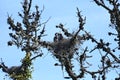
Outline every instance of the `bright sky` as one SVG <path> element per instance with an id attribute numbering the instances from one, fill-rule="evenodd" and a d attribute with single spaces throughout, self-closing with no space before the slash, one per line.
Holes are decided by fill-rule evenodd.
<path id="1" fill-rule="evenodd" d="M 86 23 L 85 28 L 90 32 L 96 37 L 99 38 L 101 37 L 106 39 L 107 40 L 109 40 L 110 39 L 106 38 L 107 34 L 106 30 L 107 31 L 109 31 L 108 27 L 109 21 L 109 16 L 105 10 L 100 7 L 96 6 L 97 5 L 93 3 L 92 0 L 33 0 L 32 11 L 34 11 L 34 6 L 37 5 L 41 8 L 38 8 L 41 10 L 44 5 L 45 9 L 42 15 L 42 21 L 46 21 L 50 16 L 51 18 L 47 24 L 46 27 L 46 34 L 49 34 L 43 39 L 50 41 L 48 40 L 52 40 L 54 33 L 60 30 L 58 30 L 54 27 L 60 23 L 63 23 L 68 30 L 73 31 L 77 30 L 78 28 L 77 18 L 76 13 L 76 7 L 78 7 L 82 12 L 83 16 L 86 16 Z M 14 65 L 18 65 L 20 64 L 20 60 L 23 58 L 24 54 L 20 50 L 15 47 L 8 47 L 7 45 L 7 41 L 11 39 L 10 38 L 7 34 L 11 31 L 8 30 L 9 25 L 7 25 L 7 20 L 6 22 L 7 16 L 7 14 L 11 15 L 14 20 L 16 21 L 20 21 L 21 19 L 19 18 L 17 13 L 22 11 L 22 7 L 20 3 L 24 0 L 1 0 L 0 5 L 0 37 L 1 35 L 0 42 L 0 58 L 2 58 L 6 65 L 10 66 Z M 44 57 L 36 59 L 34 65 L 35 66 L 33 76 L 33 80 L 64 80 L 63 75 L 63 74 L 60 67 L 55 67 L 54 64 L 56 61 L 57 63 L 56 59 L 53 58 L 51 54 L 46 51 Z M 3 72 L 0 69 L 0 80 L 3 80 L 4 76 Z M 9 80 L 8 77 L 7 79 Z M 87 78 L 86 80 L 88 80 Z"/>

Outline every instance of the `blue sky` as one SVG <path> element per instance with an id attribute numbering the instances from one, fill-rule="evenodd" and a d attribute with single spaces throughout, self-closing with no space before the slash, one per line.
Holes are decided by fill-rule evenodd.
<path id="1" fill-rule="evenodd" d="M 71 32 L 77 30 L 78 28 L 77 18 L 76 13 L 76 7 L 78 7 L 82 12 L 83 16 L 86 16 L 86 21 L 85 28 L 90 32 L 97 38 L 99 39 L 101 37 L 108 41 L 110 39 L 108 38 L 107 37 L 107 31 L 112 30 L 111 27 L 109 30 L 108 28 L 109 20 L 109 16 L 105 10 L 100 7 L 96 6 L 97 5 L 93 3 L 92 0 L 33 0 L 32 11 L 34 11 L 34 6 L 37 5 L 41 8 L 38 8 L 41 10 L 43 6 L 45 7 L 44 11 L 42 15 L 42 21 L 46 21 L 50 16 L 51 18 L 47 24 L 46 27 L 46 34 L 48 34 L 49 35 L 43 38 L 48 41 L 51 40 L 52 40 L 53 37 L 55 32 L 57 31 L 61 32 L 59 30 L 54 27 L 60 23 L 62 23 L 65 25 L 66 29 L 70 30 Z M 18 65 L 20 64 L 20 60 L 23 58 L 24 54 L 20 50 L 13 46 L 14 47 L 8 47 L 7 45 L 7 41 L 11 39 L 10 38 L 7 34 L 11 31 L 8 30 L 9 25 L 7 25 L 7 20 L 6 22 L 7 16 L 7 14 L 11 15 L 14 20 L 16 21 L 20 21 L 21 19 L 19 18 L 17 13 L 22 11 L 22 7 L 20 3 L 24 0 L 1 0 L 0 5 L 0 37 L 1 35 L 0 42 L 0 50 L 1 50 L 0 54 L 0 58 L 2 58 L 6 65 L 10 66 L 14 65 Z M 55 58 L 52 57 L 50 52 L 45 51 L 45 53 L 44 57 L 36 59 L 34 65 L 35 66 L 33 74 L 33 80 L 64 80 L 63 75 L 63 74 L 60 67 L 56 67 L 55 68 L 54 63 L 57 62 Z M 0 80 L 3 80 L 4 74 L 0 69 Z M 88 45 L 87 43 L 86 45 Z M 86 80 L 88 80 L 87 78 Z"/>

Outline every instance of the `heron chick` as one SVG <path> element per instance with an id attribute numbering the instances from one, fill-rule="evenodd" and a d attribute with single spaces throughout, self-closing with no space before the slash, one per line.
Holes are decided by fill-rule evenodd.
<path id="1" fill-rule="evenodd" d="M 81 45 L 79 44 L 82 44 L 82 40 L 84 40 L 84 37 L 77 35 L 79 36 L 69 38 L 65 38 L 61 35 L 63 34 L 57 33 L 56 32 L 53 42 L 49 42 L 49 48 L 52 52 L 53 54 L 59 56 L 63 56 L 61 57 L 65 56 L 71 59 L 72 58 L 74 53 L 76 49 L 77 48 Z"/>

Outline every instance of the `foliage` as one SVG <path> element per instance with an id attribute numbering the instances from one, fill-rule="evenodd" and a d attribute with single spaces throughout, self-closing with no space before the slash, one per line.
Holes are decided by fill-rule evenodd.
<path id="1" fill-rule="evenodd" d="M 108 32 L 108 36 L 113 35 L 118 36 L 114 39 L 116 43 L 117 41 L 118 46 L 113 49 L 109 46 L 113 44 L 110 44 L 110 42 L 107 42 L 102 39 L 98 40 L 94 38 L 91 34 L 84 29 L 84 26 L 86 18 L 83 18 L 82 14 L 81 16 L 81 13 L 77 7 L 77 13 L 79 25 L 79 30 L 75 32 L 75 34 L 70 33 L 65 29 L 63 24 L 60 23 L 56 28 L 60 28 L 63 32 L 64 35 L 69 38 L 64 38 L 62 34 L 58 33 L 56 33 L 54 38 L 54 42 L 41 42 L 42 46 L 48 48 L 53 54 L 60 63 L 55 63 L 55 66 L 60 66 L 68 73 L 68 77 L 64 77 L 67 79 L 72 78 L 72 80 L 77 80 L 85 77 L 85 74 L 90 75 L 91 75 L 92 78 L 96 80 L 96 79 L 101 80 L 99 79 L 106 80 L 107 78 L 107 72 L 108 74 L 111 70 L 115 70 L 119 77 L 114 79 L 118 79 L 120 78 L 119 73 L 117 70 L 118 68 L 118 71 L 120 67 L 119 62 L 120 64 L 120 60 L 118 56 L 120 54 L 116 55 L 115 56 L 115 51 L 119 51 L 120 47 L 119 42 L 120 42 L 119 38 L 120 39 L 119 35 L 120 31 L 120 12 L 119 8 L 120 4 L 118 0 L 105 0 L 107 1 L 99 0 L 94 0 L 94 1 L 98 6 L 102 6 L 104 8 L 108 11 L 110 15 L 110 20 L 111 22 L 110 26 L 112 25 L 116 31 L 117 33 Z M 92 59 L 95 55 L 94 52 L 95 50 L 99 50 L 100 51 L 100 62 L 96 71 L 92 70 L 92 71 L 88 68 L 95 66 L 88 61 L 88 59 Z M 89 45 L 85 45 L 87 46 L 82 50 L 84 51 L 78 52 L 79 46 L 83 45 L 82 44 L 81 42 L 85 42 L 88 41 L 94 45 L 94 43 L 96 44 L 94 48 L 92 49 L 88 49 Z M 79 63 L 79 73 L 76 73 L 74 70 L 75 65 L 74 64 L 75 60 L 76 61 Z M 113 9 L 110 9 L 107 5 L 106 6 L 107 2 L 112 6 L 113 6 Z M 77 34 L 80 32 L 84 34 L 81 35 Z M 88 54 L 90 53 L 94 53 L 92 55 Z M 101 51 L 102 51 L 104 52 L 101 53 Z M 77 48 L 76 46 L 77 44 Z M 80 42 L 77 42 L 78 41 Z M 78 45 L 79 44 L 81 45 Z"/>
<path id="2" fill-rule="evenodd" d="M 14 80 L 28 80 L 32 77 L 31 75 L 33 66 L 32 68 L 32 61 L 38 57 L 42 56 L 42 52 L 40 51 L 40 47 L 39 43 L 41 39 L 42 35 L 43 37 L 46 22 L 45 23 L 41 23 L 40 20 L 41 15 L 43 10 L 39 11 L 38 6 L 35 6 L 36 11 L 34 12 L 32 12 L 30 11 L 32 3 L 32 0 L 24 0 L 22 4 L 23 10 L 23 11 L 21 14 L 20 12 L 18 13 L 20 18 L 22 19 L 22 23 L 19 22 L 15 23 L 14 21 L 15 20 L 10 17 L 12 16 L 8 16 L 7 21 L 7 22 L 10 26 L 9 29 L 12 30 L 12 33 L 9 33 L 10 38 L 11 36 L 11 41 L 8 41 L 8 46 L 12 46 L 14 45 L 21 49 L 21 51 L 24 51 L 25 53 L 25 57 L 22 59 L 21 64 L 20 66 L 13 66 L 9 68 L 4 64 L 4 62 L 1 63 L 0 68 L 2 68 L 2 71 L 6 73 Z M 31 56 L 34 54 L 34 57 Z"/>

